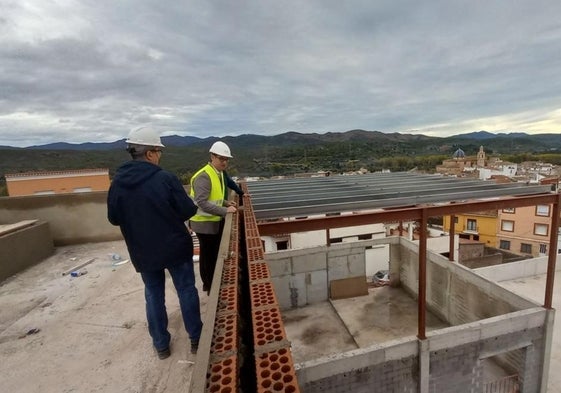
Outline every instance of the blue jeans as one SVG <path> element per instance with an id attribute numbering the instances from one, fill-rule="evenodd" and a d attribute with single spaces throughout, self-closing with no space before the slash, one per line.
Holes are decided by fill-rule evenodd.
<path id="1" fill-rule="evenodd" d="M 158 350 L 163 350 L 169 347 L 171 337 L 167 329 L 168 325 L 168 318 L 165 303 L 165 270 L 160 270 L 151 272 L 142 272 L 141 276 L 145 286 L 146 312 L 149 332 L 153 340 L 154 347 Z M 168 268 L 178 295 L 182 315 L 185 328 L 188 333 L 191 340 L 199 340 L 202 328 L 202 323 L 200 315 L 200 308 L 198 292 L 195 286 L 195 279 L 193 267 L 193 262 L 184 263 Z"/>

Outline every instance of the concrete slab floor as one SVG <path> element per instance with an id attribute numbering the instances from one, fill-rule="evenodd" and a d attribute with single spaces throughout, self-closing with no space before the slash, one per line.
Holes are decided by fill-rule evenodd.
<path id="1" fill-rule="evenodd" d="M 561 370 L 561 318 L 559 315 L 561 308 L 561 271 L 557 270 L 555 274 L 553 296 L 553 307 L 556 311 L 554 325 L 548 384 L 547 393 L 561 393 L 561 373 L 558 371 Z M 544 304 L 545 292 L 546 274 L 513 280 L 499 282 L 499 284 L 513 292 L 532 300 L 542 305 Z"/>
<path id="2" fill-rule="evenodd" d="M 117 253 L 125 260 L 129 258 L 124 241 L 57 247 L 55 254 L 37 266 L 32 267 L 0 284 L 0 385 L 5 392 L 31 393 L 90 392 L 149 392 L 153 393 L 186 391 L 189 385 L 195 357 L 188 352 L 188 337 L 183 326 L 176 294 L 170 278 L 166 281 L 166 295 L 169 320 L 169 330 L 172 336 L 171 357 L 159 361 L 152 347 L 146 324 L 144 298 L 142 281 L 130 262 L 115 267 L 110 254 Z M 87 274 L 79 277 L 62 276 L 62 272 L 92 258 L 96 259 L 86 266 Z M 206 309 L 207 296 L 200 291 L 202 313 Z M 201 287 L 196 263 L 197 287 Z"/>
<path id="3" fill-rule="evenodd" d="M 293 357 L 295 362 L 301 362 L 374 344 L 408 336 L 417 336 L 417 302 L 402 289 L 389 287 L 379 288 L 370 288 L 368 295 L 353 298 L 334 300 L 283 312 L 283 319 L 288 338 L 292 344 Z M 450 326 L 428 311 L 427 316 L 427 331 Z"/>
<path id="4" fill-rule="evenodd" d="M 386 286 L 378 288 L 370 288 L 367 296 L 358 297 L 333 301 L 334 306 L 340 316 L 360 347 L 365 347 L 374 344 L 408 336 L 416 336 L 418 332 L 417 301 L 402 289 Z M 450 326 L 427 310 L 426 321 L 426 332 Z"/>

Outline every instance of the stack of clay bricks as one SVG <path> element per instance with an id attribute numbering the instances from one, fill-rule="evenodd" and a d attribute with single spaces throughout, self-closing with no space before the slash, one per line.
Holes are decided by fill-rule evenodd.
<path id="1" fill-rule="evenodd" d="M 249 279 L 249 287 L 251 309 L 254 353 L 258 393 L 273 393 L 277 392 L 294 393 L 300 391 L 297 381 L 290 347 L 290 343 L 287 339 L 278 302 L 271 279 L 270 271 L 264 257 L 264 252 L 250 198 L 244 195 L 244 219 Z M 247 195 L 247 189 L 243 190 Z M 245 188 L 245 183 L 241 186 Z"/>
<path id="2" fill-rule="evenodd" d="M 239 282 L 239 216 L 235 213 L 232 222 L 231 238 L 227 257 L 224 261 L 221 280 L 212 341 L 211 345 L 209 366 L 207 372 L 206 392 L 217 393 L 236 393 L 239 388 L 239 377 L 240 361 L 238 356 L 240 347 L 240 336 L 239 331 L 240 323 L 238 290 Z"/>

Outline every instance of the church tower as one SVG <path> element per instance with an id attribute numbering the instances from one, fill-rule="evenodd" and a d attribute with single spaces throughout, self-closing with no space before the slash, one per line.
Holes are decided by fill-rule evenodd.
<path id="1" fill-rule="evenodd" d="M 477 166 L 480 167 L 485 167 L 485 163 L 486 157 L 485 153 L 482 146 L 481 145 L 478 153 L 477 156 Z"/>

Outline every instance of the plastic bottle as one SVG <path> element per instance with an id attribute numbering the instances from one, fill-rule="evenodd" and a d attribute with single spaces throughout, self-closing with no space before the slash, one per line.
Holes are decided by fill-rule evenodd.
<path id="1" fill-rule="evenodd" d="M 85 269 L 81 269 L 79 270 L 73 271 L 69 274 L 73 277 L 78 277 L 87 274 L 87 270 Z"/>

